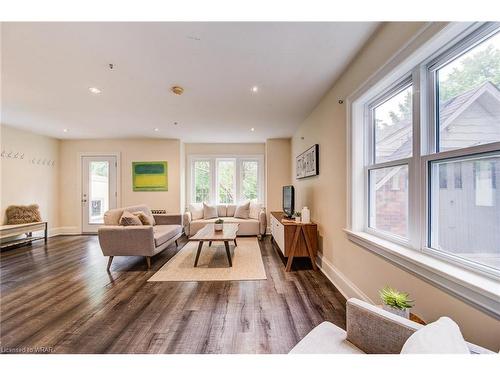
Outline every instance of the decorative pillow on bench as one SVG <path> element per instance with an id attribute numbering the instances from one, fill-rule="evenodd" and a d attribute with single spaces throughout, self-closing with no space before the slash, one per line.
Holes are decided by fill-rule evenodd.
<path id="1" fill-rule="evenodd" d="M 42 222 L 41 216 L 39 210 L 39 206 L 36 204 L 26 206 L 18 205 L 9 206 L 6 211 L 7 220 L 7 224 L 24 224 L 36 222 Z"/>

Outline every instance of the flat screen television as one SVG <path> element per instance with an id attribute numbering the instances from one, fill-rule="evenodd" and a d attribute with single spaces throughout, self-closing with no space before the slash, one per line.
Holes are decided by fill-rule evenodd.
<path id="1" fill-rule="evenodd" d="M 283 186 L 283 212 L 284 212 L 286 216 L 290 218 L 294 213 L 294 186 L 290 185 L 288 186 Z"/>

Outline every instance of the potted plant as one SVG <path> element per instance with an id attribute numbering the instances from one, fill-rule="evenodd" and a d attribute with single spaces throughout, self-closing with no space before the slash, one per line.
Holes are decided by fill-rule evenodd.
<path id="1" fill-rule="evenodd" d="M 301 213 L 300 211 L 296 211 L 294 214 L 295 220 L 295 222 L 300 223 L 301 221 Z"/>
<path id="2" fill-rule="evenodd" d="M 409 294 L 404 292 L 400 292 L 388 286 L 379 291 L 380 296 L 383 302 L 383 309 L 385 310 L 406 318 L 409 319 L 410 309 L 413 305 L 414 301 L 409 298 Z"/>
<path id="3" fill-rule="evenodd" d="M 217 219 L 214 223 L 214 227 L 215 231 L 222 231 L 223 229 L 223 222 L 224 222 L 221 218 Z"/>

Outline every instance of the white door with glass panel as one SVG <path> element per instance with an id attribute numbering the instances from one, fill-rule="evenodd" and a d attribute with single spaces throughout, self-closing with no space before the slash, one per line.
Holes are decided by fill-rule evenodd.
<path id="1" fill-rule="evenodd" d="M 82 195 L 81 199 L 82 209 L 82 232 L 87 233 L 96 233 L 99 226 L 103 225 L 103 216 L 106 211 L 117 207 L 117 160 L 116 156 L 82 156 Z"/>

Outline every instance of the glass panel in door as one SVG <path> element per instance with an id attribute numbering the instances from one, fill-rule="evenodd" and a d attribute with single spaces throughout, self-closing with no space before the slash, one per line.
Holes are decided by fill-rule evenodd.
<path id="1" fill-rule="evenodd" d="M 88 207 L 89 211 L 88 217 L 89 219 L 88 224 L 103 224 L 103 218 L 104 214 L 109 208 L 109 161 L 91 161 L 89 164 L 89 203 Z"/>

